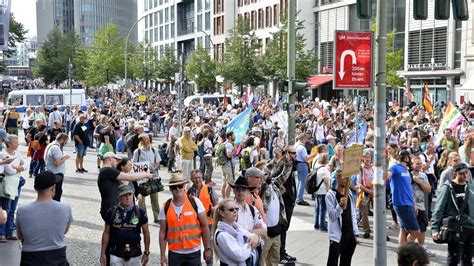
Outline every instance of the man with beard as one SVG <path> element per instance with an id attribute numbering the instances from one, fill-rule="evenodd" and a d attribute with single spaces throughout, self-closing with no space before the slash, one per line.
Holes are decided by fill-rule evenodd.
<path id="1" fill-rule="evenodd" d="M 62 186 L 65 173 L 65 161 L 70 158 L 68 155 L 64 155 L 63 149 L 64 145 L 66 145 L 68 141 L 68 135 L 65 133 L 59 133 L 56 137 L 56 139 L 47 146 L 45 152 L 45 169 L 51 172 L 55 175 L 57 180 L 60 180 L 56 184 L 55 193 L 53 199 L 59 202 L 61 200 L 62 192 Z"/>

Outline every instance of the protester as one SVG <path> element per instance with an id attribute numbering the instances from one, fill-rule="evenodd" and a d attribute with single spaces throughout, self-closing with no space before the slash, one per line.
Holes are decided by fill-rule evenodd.
<path id="1" fill-rule="evenodd" d="M 218 204 L 213 226 L 214 244 L 214 249 L 222 264 L 243 266 L 248 265 L 254 265 L 253 263 L 252 250 L 256 248 L 260 241 L 259 236 L 249 232 L 236 223 L 238 216 L 239 207 L 237 207 L 234 201 L 230 199 L 224 199 Z"/>
<path id="2" fill-rule="evenodd" d="M 202 173 L 199 169 L 195 169 L 191 171 L 191 178 L 192 186 L 188 189 L 187 194 L 196 198 L 200 199 L 205 209 L 209 226 L 211 226 L 213 222 L 214 212 L 215 206 L 219 203 L 219 199 L 214 190 L 209 186 L 203 183 Z"/>
<path id="3" fill-rule="evenodd" d="M 37 176 L 39 172 L 43 172 L 45 167 L 44 155 L 46 147 L 48 144 L 48 137 L 46 133 L 47 129 L 46 125 L 42 124 L 37 127 L 37 132 L 34 136 L 32 141 L 32 145 L 35 144 L 33 148 L 33 152 L 32 159 L 30 166 L 30 176 Z"/>
<path id="4" fill-rule="evenodd" d="M 325 199 L 328 212 L 328 232 L 330 243 L 327 265 L 351 265 L 352 258 L 357 244 L 357 237 L 359 233 L 356 220 L 356 213 L 355 204 L 351 195 L 353 192 L 348 192 L 348 196 L 344 196 L 345 194 L 346 183 L 348 179 L 342 177 L 342 170 L 336 170 L 336 174 L 337 188 L 329 191 L 328 192 Z"/>
<path id="5" fill-rule="evenodd" d="M 214 186 L 216 185 L 216 183 L 212 181 L 212 176 L 214 168 L 212 159 L 213 157 L 213 153 L 216 151 L 210 139 L 210 131 L 206 128 L 202 133 L 203 139 L 200 141 L 202 142 L 203 158 L 205 166 L 204 177 L 205 175 L 205 181 L 207 185 Z"/>
<path id="6" fill-rule="evenodd" d="M 45 150 L 45 158 L 44 156 L 45 164 L 45 169 L 53 173 L 57 176 L 59 181 L 55 187 L 55 194 L 53 199 L 57 201 L 61 201 L 62 191 L 63 193 L 62 187 L 65 174 L 66 170 L 66 166 L 65 162 L 70 158 L 69 155 L 64 155 L 63 148 L 67 143 L 69 136 L 65 133 L 61 133 L 56 136 L 55 140 L 48 145 Z"/>
<path id="7" fill-rule="evenodd" d="M 19 124 L 20 114 L 17 112 L 16 107 L 11 107 L 11 109 L 6 111 L 4 119 L 3 124 L 8 134 L 18 135 L 18 128 Z"/>
<path id="8" fill-rule="evenodd" d="M 472 265 L 472 257 L 471 246 L 474 239 L 474 195 L 472 192 L 474 189 L 473 185 L 468 182 L 468 176 L 469 170 L 467 166 L 461 163 L 453 166 L 454 177 L 451 181 L 447 180 L 440 187 L 436 205 L 431 222 L 432 226 L 431 229 L 434 242 L 440 239 L 439 233 L 443 222 L 443 218 L 460 216 L 462 231 L 460 235 L 461 241 L 452 243 L 448 243 L 448 259 L 447 263 L 450 265 L 458 265 L 461 260 L 463 265 Z"/>
<path id="9" fill-rule="evenodd" d="M 151 239 L 148 224 L 148 219 L 144 210 L 135 205 L 133 199 L 133 190 L 130 186 L 122 184 L 118 188 L 117 193 L 119 204 L 109 209 L 106 214 L 106 219 L 104 229 L 102 236 L 102 244 L 100 262 L 103 266 L 107 264 L 106 248 L 110 248 L 110 265 L 147 265 L 150 253 L 150 245 Z M 141 243 L 141 230 L 143 232 L 144 246 L 145 250 L 142 254 Z"/>
<path id="10" fill-rule="evenodd" d="M 193 140 L 191 136 L 191 128 L 187 127 L 184 127 L 182 137 L 178 140 L 179 146 L 179 154 L 181 158 L 182 167 L 183 175 L 185 179 L 189 180 L 191 176 L 192 164 L 192 160 L 194 156 L 194 154 L 197 150 L 197 145 Z"/>
<path id="11" fill-rule="evenodd" d="M 89 171 L 84 168 L 84 157 L 86 154 L 87 148 L 89 145 L 90 140 L 87 131 L 88 129 L 86 125 L 86 116 L 87 115 L 83 114 L 79 116 L 79 122 L 76 123 L 72 133 L 75 142 L 76 154 L 76 162 L 75 160 L 76 168 L 76 173 L 86 173 Z"/>
<path id="12" fill-rule="evenodd" d="M 17 235 L 22 243 L 21 265 L 69 265 L 66 256 L 66 247 L 64 239 L 73 220 L 71 207 L 67 204 L 55 201 L 53 197 L 55 193 L 55 185 L 59 181 L 57 176 L 47 170 L 37 175 L 34 181 L 34 188 L 38 194 L 36 200 L 31 203 L 23 205 L 18 208 L 16 221 L 17 229 Z M 38 219 L 38 217 L 54 217 L 54 223 L 49 219 Z"/>
<path id="13" fill-rule="evenodd" d="M 204 249 L 204 259 L 211 262 L 213 255 L 211 244 L 211 239 L 205 209 L 201 201 L 194 197 L 185 195 L 184 187 L 189 181 L 185 180 L 182 174 L 177 173 L 173 173 L 168 184 L 172 194 L 172 199 L 168 199 L 161 210 L 159 215 L 160 225 L 159 239 L 161 264 L 170 265 L 201 265 L 201 238 Z M 166 248 L 168 245 L 168 255 L 166 255 Z M 179 221 L 177 217 L 181 217 Z"/>

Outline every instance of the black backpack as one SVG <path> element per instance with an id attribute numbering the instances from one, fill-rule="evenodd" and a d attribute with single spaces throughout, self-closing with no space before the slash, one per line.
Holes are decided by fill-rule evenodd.
<path id="1" fill-rule="evenodd" d="M 312 195 L 314 193 L 319 190 L 319 189 L 324 181 L 322 178 L 318 185 L 317 182 L 317 174 L 318 170 L 326 166 L 322 165 L 312 171 L 307 175 L 306 180 L 306 184 L 305 189 L 307 192 L 307 193 Z"/>

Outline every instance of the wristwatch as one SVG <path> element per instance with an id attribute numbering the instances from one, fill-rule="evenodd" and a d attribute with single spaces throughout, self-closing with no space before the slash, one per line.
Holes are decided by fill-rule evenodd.
<path id="1" fill-rule="evenodd" d="M 149 254 L 150 256 L 150 251 L 144 251 L 143 254 L 148 256 Z"/>

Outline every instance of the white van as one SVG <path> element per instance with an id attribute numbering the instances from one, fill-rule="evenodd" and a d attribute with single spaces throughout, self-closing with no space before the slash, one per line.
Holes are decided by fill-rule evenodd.
<path id="1" fill-rule="evenodd" d="M 184 101 L 184 106 L 189 107 L 190 105 L 201 104 L 209 104 L 218 105 L 223 102 L 224 98 L 224 94 L 199 94 L 187 97 Z M 227 103 L 230 104 L 234 105 L 234 101 L 235 99 L 233 95 L 231 94 L 226 94 L 225 96 L 227 99 Z"/>

